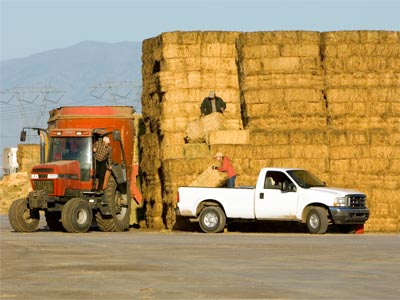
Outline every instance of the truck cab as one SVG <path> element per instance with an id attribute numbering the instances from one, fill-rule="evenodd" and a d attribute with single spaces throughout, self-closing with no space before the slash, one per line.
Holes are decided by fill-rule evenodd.
<path id="1" fill-rule="evenodd" d="M 337 224 L 342 231 L 350 231 L 355 227 L 352 225 L 362 224 L 369 218 L 369 211 L 366 207 L 366 195 L 358 191 L 332 187 L 327 187 L 326 183 L 322 181 L 307 170 L 291 168 L 264 168 L 260 172 L 257 182 L 255 196 L 255 217 L 260 220 L 266 219 L 287 220 L 300 221 L 306 223 L 309 231 L 312 233 L 321 233 L 325 232 L 329 224 Z"/>

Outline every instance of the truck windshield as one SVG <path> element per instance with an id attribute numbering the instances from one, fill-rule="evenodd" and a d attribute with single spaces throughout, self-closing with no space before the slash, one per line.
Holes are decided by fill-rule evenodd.
<path id="1" fill-rule="evenodd" d="M 91 137 L 54 137 L 49 140 L 49 147 L 48 162 L 51 162 L 65 160 L 78 160 L 79 164 L 80 164 L 81 178 L 82 181 L 88 181 L 90 178 L 90 171 L 92 160 L 91 141 Z"/>
<path id="2" fill-rule="evenodd" d="M 305 170 L 290 170 L 292 171 L 288 171 L 288 174 L 295 180 L 297 184 L 304 188 L 318 187 L 322 187 L 326 185 L 326 184 L 317 178 L 316 176 Z"/>

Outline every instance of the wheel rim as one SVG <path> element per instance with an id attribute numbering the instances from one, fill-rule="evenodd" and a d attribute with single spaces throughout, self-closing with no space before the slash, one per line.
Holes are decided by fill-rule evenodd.
<path id="1" fill-rule="evenodd" d="M 309 222 L 310 226 L 315 229 L 319 227 L 320 221 L 318 216 L 316 215 L 318 214 L 313 213 L 310 217 Z"/>
<path id="2" fill-rule="evenodd" d="M 116 218 L 120 220 L 122 220 L 124 219 L 128 209 L 126 205 L 124 205 L 126 198 L 124 200 L 124 196 L 118 192 L 116 192 L 115 199 L 115 210 Z"/>
<path id="3" fill-rule="evenodd" d="M 25 209 L 24 214 L 23 212 L 23 217 L 25 221 L 25 222 L 30 224 L 34 222 L 36 220 L 32 219 L 31 214 L 29 209 Z"/>
<path id="4" fill-rule="evenodd" d="M 84 209 L 79 209 L 77 213 L 77 217 L 76 219 L 77 223 L 81 225 L 86 223 L 86 222 L 88 219 L 88 214 L 86 210 Z"/>
<path id="5" fill-rule="evenodd" d="M 214 213 L 207 213 L 204 218 L 204 225 L 211 228 L 217 226 L 219 219 L 218 221 L 218 216 Z"/>

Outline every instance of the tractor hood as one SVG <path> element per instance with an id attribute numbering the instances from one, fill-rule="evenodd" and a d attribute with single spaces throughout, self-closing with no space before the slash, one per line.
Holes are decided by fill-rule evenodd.
<path id="1" fill-rule="evenodd" d="M 31 179 L 53 179 L 58 178 L 71 179 L 80 180 L 80 167 L 79 162 L 75 160 L 70 161 L 59 161 L 47 163 L 36 166 L 32 168 L 31 174 Z M 40 176 L 32 176 L 36 174 Z"/>
<path id="2" fill-rule="evenodd" d="M 64 196 L 67 189 L 68 190 L 72 190 L 79 189 L 80 183 L 80 166 L 78 161 L 74 161 L 60 161 L 47 163 L 36 166 L 32 168 L 31 175 L 31 182 L 33 190 L 44 190 L 48 195 L 55 196 Z"/>

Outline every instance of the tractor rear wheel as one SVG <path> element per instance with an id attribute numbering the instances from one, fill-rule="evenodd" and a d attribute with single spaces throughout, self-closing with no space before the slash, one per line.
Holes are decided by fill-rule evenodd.
<path id="1" fill-rule="evenodd" d="M 127 199 L 127 195 L 121 194 L 119 190 L 117 190 L 117 184 L 114 178 L 111 176 L 108 182 L 107 187 L 105 191 L 105 196 L 107 201 L 107 205 L 109 206 L 111 213 L 110 215 L 103 215 L 99 210 L 96 214 L 96 221 L 101 231 L 118 232 L 124 231 L 129 229 L 130 211 L 131 207 L 130 203 L 130 199 Z"/>

